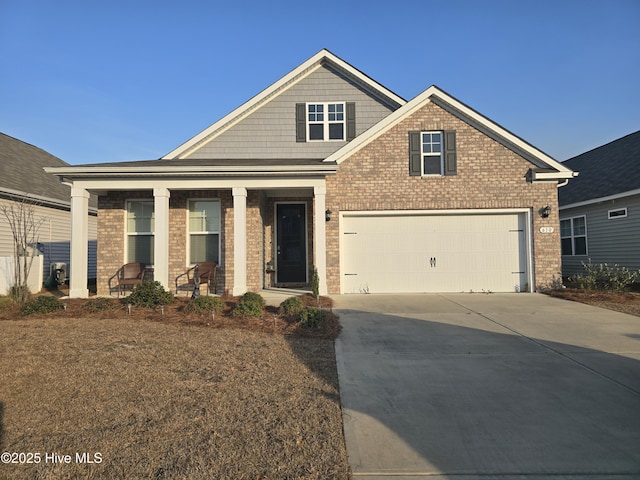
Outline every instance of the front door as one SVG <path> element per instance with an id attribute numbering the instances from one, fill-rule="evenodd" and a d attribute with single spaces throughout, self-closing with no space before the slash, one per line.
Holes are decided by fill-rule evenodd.
<path id="1" fill-rule="evenodd" d="M 307 253 L 306 230 L 306 204 L 292 203 L 277 203 L 276 208 L 276 283 L 307 283 Z"/>

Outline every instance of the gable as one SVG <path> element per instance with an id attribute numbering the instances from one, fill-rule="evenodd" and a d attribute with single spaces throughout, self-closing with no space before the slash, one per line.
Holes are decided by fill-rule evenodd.
<path id="1" fill-rule="evenodd" d="M 337 91 L 332 91 L 337 85 L 332 77 L 328 85 L 317 81 L 324 73 L 318 74 L 313 90 L 315 95 L 343 94 L 344 84 L 351 84 L 355 89 L 364 93 L 391 111 L 407 102 L 400 97 L 328 51 L 324 49 L 239 107 L 163 157 L 163 159 L 178 159 L 190 157 L 195 154 L 201 158 L 216 153 L 204 151 L 198 154 L 195 153 L 237 125 L 269 103 L 273 101 L 293 87 L 318 71 L 324 69 L 341 78 Z M 289 121 L 290 111 L 267 111 L 267 116 L 263 118 L 255 117 L 253 128 L 244 130 L 255 134 L 257 127 L 271 126 L 276 120 Z M 241 128 L 234 137 L 231 135 L 224 139 L 227 145 L 236 145 Z M 217 146 L 210 146 L 208 150 L 218 150 Z M 332 98 L 328 101 L 345 101 Z M 307 85 L 313 85 L 313 78 Z M 264 143 L 260 151 L 264 151 Z M 300 98 L 294 103 L 300 103 Z M 268 138 L 270 143 L 274 138 Z"/>
<path id="2" fill-rule="evenodd" d="M 269 159 L 280 158 L 313 159 L 324 158 L 347 143 L 346 140 L 340 141 L 301 142 L 296 140 L 296 104 L 311 102 L 354 102 L 356 117 L 355 125 L 357 136 L 391 113 L 397 106 L 382 102 L 373 96 L 362 87 L 327 65 L 322 65 L 318 69 L 276 96 L 236 123 L 222 131 L 190 153 L 184 158 L 193 159 L 251 159 L 256 158 Z"/>
<path id="3" fill-rule="evenodd" d="M 574 172 L 530 144 L 446 93 L 435 86 L 431 86 L 426 90 L 385 118 L 366 132 L 325 159 L 328 162 L 335 162 L 339 164 L 371 143 L 376 141 L 382 135 L 419 111 L 427 105 L 432 104 L 436 105 L 447 112 L 531 163 L 531 181 L 565 181 L 575 176 Z M 439 128 L 421 125 L 416 130 L 430 130 Z M 409 149 L 408 142 L 404 149 Z"/>

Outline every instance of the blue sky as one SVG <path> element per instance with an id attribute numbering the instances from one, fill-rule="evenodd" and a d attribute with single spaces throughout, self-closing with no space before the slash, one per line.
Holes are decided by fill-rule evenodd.
<path id="1" fill-rule="evenodd" d="M 315 2 L 283 1 L 112 0 L 105 2 L 55 0 L 0 0 L 0 132 L 31 143 L 73 164 L 151 159 L 160 158 L 325 48 L 409 101 L 433 83 L 479 112 L 561 161 L 640 129 L 640 0 L 528 0 L 436 0 L 347 0 Z"/>

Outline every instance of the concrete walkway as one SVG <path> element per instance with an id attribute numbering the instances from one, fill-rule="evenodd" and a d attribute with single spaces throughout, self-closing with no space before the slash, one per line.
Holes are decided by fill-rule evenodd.
<path id="1" fill-rule="evenodd" d="M 344 329 L 336 344 L 345 433 L 350 463 L 355 480 L 411 479 L 452 480 L 640 479 L 640 318 L 536 294 L 436 294 L 430 295 L 357 295 L 333 297 Z"/>

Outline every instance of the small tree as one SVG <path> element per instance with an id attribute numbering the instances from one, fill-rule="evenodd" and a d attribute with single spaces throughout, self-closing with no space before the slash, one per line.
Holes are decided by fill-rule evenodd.
<path id="1" fill-rule="evenodd" d="M 314 265 L 313 269 L 311 281 L 312 292 L 315 299 L 319 308 L 320 305 L 319 290 L 319 286 L 320 282 L 318 272 L 316 267 Z"/>
<path id="2" fill-rule="evenodd" d="M 35 248 L 38 242 L 38 232 L 45 218 L 37 218 L 35 212 L 35 204 L 26 199 L 19 201 L 14 201 L 8 204 L 0 205 L 0 210 L 7 220 L 13 238 L 14 280 L 10 293 L 11 297 L 18 303 L 23 303 L 27 301 L 29 296 L 28 279 L 34 259 L 33 252 L 29 252 L 29 248 Z"/>

